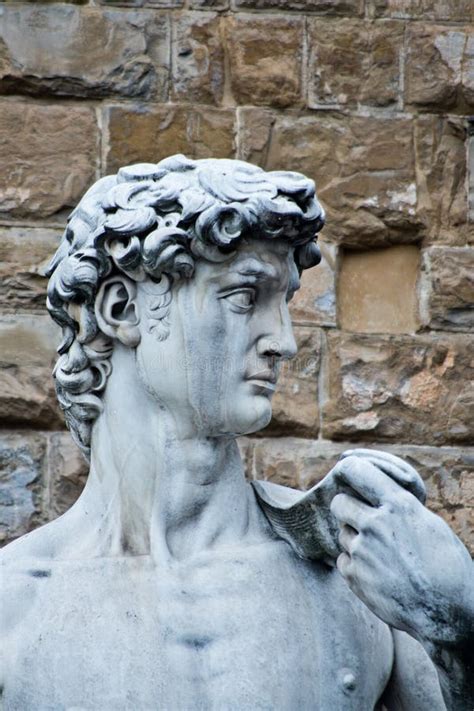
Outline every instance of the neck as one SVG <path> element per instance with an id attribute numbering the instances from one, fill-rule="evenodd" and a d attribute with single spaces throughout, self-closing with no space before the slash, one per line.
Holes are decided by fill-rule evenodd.
<path id="1" fill-rule="evenodd" d="M 180 559 L 198 554 L 218 545 L 236 543 L 244 537 L 258 535 L 258 508 L 254 502 L 252 493 L 245 481 L 242 463 L 235 438 L 208 438 L 184 432 L 176 417 L 158 405 L 137 381 L 135 368 L 128 360 L 134 352 L 117 353 L 104 400 L 104 410 L 94 425 L 89 479 L 80 503 L 80 509 L 88 515 L 89 529 L 103 554 L 113 555 L 133 554 L 142 555 L 150 554 L 159 560 Z"/>

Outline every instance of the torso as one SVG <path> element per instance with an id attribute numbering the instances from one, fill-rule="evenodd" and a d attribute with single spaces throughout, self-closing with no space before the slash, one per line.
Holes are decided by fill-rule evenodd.
<path id="1" fill-rule="evenodd" d="M 285 542 L 272 539 L 265 543 L 246 547 L 225 548 L 164 568 L 147 556 L 52 562 L 24 560 L 2 572 L 2 586 L 8 596 L 1 604 L 2 628 L 6 630 L 3 702 L 5 711 L 88 710 L 93 711 L 210 709 L 347 710 L 373 710 L 389 679 L 392 663 L 391 632 L 351 593 L 336 570 L 298 559 Z"/>

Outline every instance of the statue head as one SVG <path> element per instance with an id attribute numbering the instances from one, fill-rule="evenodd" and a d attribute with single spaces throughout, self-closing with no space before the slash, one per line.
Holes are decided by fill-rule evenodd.
<path id="1" fill-rule="evenodd" d="M 198 428 L 206 434 L 244 434 L 267 425 L 271 415 L 270 397 L 276 382 L 278 361 L 296 353 L 286 303 L 298 286 L 301 271 L 320 262 L 316 236 L 324 223 L 324 212 L 316 199 L 314 182 L 296 172 L 268 171 L 238 160 L 190 160 L 179 154 L 157 164 L 137 164 L 120 169 L 116 175 L 104 177 L 93 185 L 70 216 L 62 241 L 49 267 L 48 310 L 64 332 L 54 373 L 58 398 L 73 437 L 87 456 L 90 448 L 92 425 L 103 409 L 103 397 L 115 347 L 131 349 L 147 390 L 168 408 L 186 398 Z M 211 390 L 233 402 L 233 414 L 220 415 L 208 401 Z M 237 378 L 246 383 L 241 404 L 235 392 Z"/>

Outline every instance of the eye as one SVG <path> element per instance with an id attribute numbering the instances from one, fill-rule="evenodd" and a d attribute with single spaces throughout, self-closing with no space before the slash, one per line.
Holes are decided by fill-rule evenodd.
<path id="1" fill-rule="evenodd" d="M 227 294 L 224 298 L 231 303 L 231 305 L 241 312 L 246 312 L 251 309 L 255 302 L 255 295 L 253 289 L 249 289 L 240 289 Z"/>

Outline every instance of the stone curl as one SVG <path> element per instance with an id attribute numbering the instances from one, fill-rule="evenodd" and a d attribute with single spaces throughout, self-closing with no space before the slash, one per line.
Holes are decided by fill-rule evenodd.
<path id="1" fill-rule="evenodd" d="M 99 329 L 94 313 L 95 299 L 102 281 L 109 275 L 123 273 L 137 283 L 149 278 L 171 286 L 174 280 L 192 277 L 196 258 L 217 262 L 231 258 L 240 240 L 250 237 L 267 239 L 284 238 L 293 244 L 296 265 L 300 271 L 319 263 L 320 256 L 315 237 L 324 224 L 324 212 L 316 198 L 314 182 L 299 173 L 283 171 L 266 172 L 259 167 L 237 160 L 191 160 L 179 154 L 155 164 L 143 163 L 124 167 L 115 175 L 102 178 L 87 192 L 71 215 L 61 243 L 50 264 L 47 306 L 53 318 L 63 328 L 63 339 L 58 349 L 59 357 L 53 372 L 59 401 L 74 439 L 87 456 L 89 452 L 92 424 L 101 411 L 101 398 L 111 366 L 112 343 Z"/>

